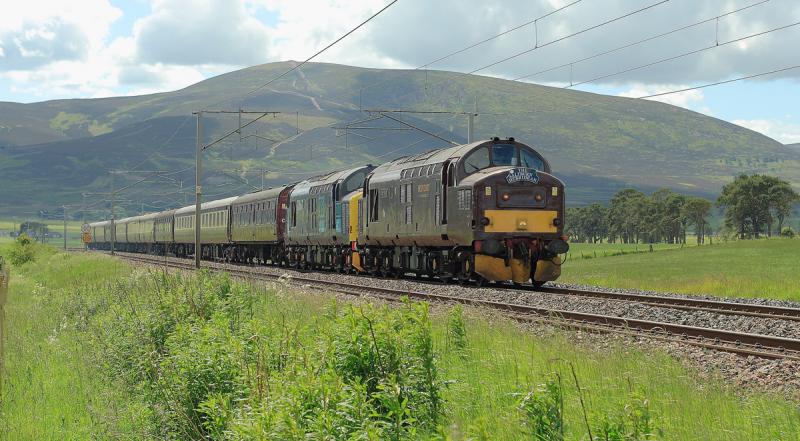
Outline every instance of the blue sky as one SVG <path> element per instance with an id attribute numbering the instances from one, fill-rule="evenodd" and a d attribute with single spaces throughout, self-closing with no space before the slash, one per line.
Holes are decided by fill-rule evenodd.
<path id="1" fill-rule="evenodd" d="M 177 89 L 218 74 L 256 64 L 307 57 L 385 5 L 389 0 L 90 0 L 70 2 L 58 0 L 33 0 L 5 5 L 0 21 L 0 100 L 22 102 L 149 93 Z M 714 47 L 697 54 L 575 87 L 592 92 L 633 97 L 713 82 L 800 64 L 800 53 L 795 46 L 800 34 L 800 2 L 789 0 L 672 0 L 658 5 L 658 0 L 583 0 L 522 28 L 438 63 L 430 68 L 465 72 L 527 49 L 536 41 L 547 43 L 653 4 L 648 9 L 521 56 L 477 73 L 510 78 L 579 59 L 687 25 L 686 30 L 574 65 L 574 80 L 590 79 L 708 46 L 786 26 L 790 27 L 738 42 Z M 316 60 L 368 67 L 415 68 L 452 51 L 538 18 L 572 2 L 565 0 L 485 0 L 477 3 L 454 0 L 403 0 Z M 782 74 L 665 96 L 657 99 L 752 128 L 787 143 L 800 141 L 800 115 L 795 107 L 800 91 L 800 68 Z M 570 73 L 562 69 L 531 79 L 544 85 L 563 86 Z M 692 25 L 720 15 L 720 19 Z"/>

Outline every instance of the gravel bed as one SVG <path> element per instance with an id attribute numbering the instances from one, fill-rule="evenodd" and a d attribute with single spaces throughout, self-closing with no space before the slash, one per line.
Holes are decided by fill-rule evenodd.
<path id="1" fill-rule="evenodd" d="M 796 321 L 676 309 L 658 306 L 644 305 L 636 302 L 543 293 L 523 290 L 468 287 L 407 279 L 382 279 L 325 272 L 299 272 L 284 268 L 256 266 L 251 269 L 261 273 L 283 275 L 319 280 L 361 284 L 365 286 L 424 292 L 435 294 L 455 296 L 479 300 L 490 300 L 534 306 L 544 308 L 623 317 L 633 319 L 648 320 L 693 326 L 793 338 L 800 338 L 800 322 Z M 213 263 L 215 267 L 225 268 L 230 265 Z M 234 264 L 233 269 L 242 267 Z M 636 292 L 629 290 L 620 292 Z"/>
<path id="2" fill-rule="evenodd" d="M 330 272 L 300 272 L 289 269 L 269 266 L 253 266 L 248 268 L 256 272 L 267 274 L 292 276 L 317 280 L 359 284 L 370 287 L 390 288 L 400 290 L 425 292 L 435 294 L 457 296 L 478 300 L 490 300 L 534 306 L 543 308 L 615 316 L 633 319 L 647 320 L 693 326 L 792 338 L 800 338 L 800 321 L 796 321 L 699 311 L 675 309 L 668 307 L 645 305 L 636 302 L 543 293 L 525 290 L 503 289 L 495 289 L 491 287 L 466 287 L 450 284 L 443 284 L 425 280 L 405 279 L 382 279 L 371 277 L 339 274 Z M 243 265 L 234 265 L 204 261 L 204 265 L 223 269 L 227 268 L 242 269 Z M 612 289 L 616 292 L 644 294 L 663 294 L 644 291 Z M 595 287 L 553 284 L 557 287 L 599 290 Z M 170 260 L 186 262 L 185 259 L 166 258 Z"/>
<path id="3" fill-rule="evenodd" d="M 610 288 L 591 285 L 573 284 L 557 283 L 549 282 L 546 287 L 560 288 L 593 291 L 602 291 L 618 293 L 628 293 L 644 295 L 693 299 L 722 301 L 736 303 L 761 305 L 796 308 L 800 308 L 800 302 L 754 297 L 755 298 L 732 297 L 724 297 L 700 294 L 688 294 L 645 290 L 641 290 L 618 288 Z"/>

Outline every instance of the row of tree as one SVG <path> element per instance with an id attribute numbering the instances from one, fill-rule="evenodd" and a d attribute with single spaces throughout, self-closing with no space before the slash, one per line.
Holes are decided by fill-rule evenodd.
<path id="1" fill-rule="evenodd" d="M 633 189 L 623 189 L 616 193 L 607 207 L 597 203 L 586 206 L 567 209 L 567 233 L 575 242 L 648 243 L 662 242 L 673 243 L 685 243 L 687 232 L 691 227 L 697 236 L 698 243 L 704 243 L 709 230 L 709 220 L 714 204 L 707 199 L 680 194 L 668 189 L 661 189 L 649 195 Z M 742 175 L 724 187 L 715 205 L 725 209 L 725 226 L 742 238 L 757 237 L 761 234 L 771 235 L 775 224 L 779 232 L 791 212 L 793 206 L 800 198 L 789 183 L 778 178 L 762 175 Z"/>

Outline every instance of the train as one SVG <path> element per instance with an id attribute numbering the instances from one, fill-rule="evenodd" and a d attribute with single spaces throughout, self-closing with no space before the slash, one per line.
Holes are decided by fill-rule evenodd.
<path id="1" fill-rule="evenodd" d="M 568 237 L 564 234 L 565 186 L 552 172 L 549 162 L 533 148 L 512 138 L 495 138 L 402 157 L 377 166 L 365 165 L 316 176 L 302 181 L 243 195 L 201 203 L 200 217 L 200 249 L 195 251 L 195 206 L 87 224 L 87 247 L 94 250 L 111 250 L 112 240 L 117 251 L 189 257 L 199 252 L 202 259 L 393 277 L 411 274 L 445 281 L 533 283 L 536 287 L 560 277 L 562 257 L 569 249 Z"/>

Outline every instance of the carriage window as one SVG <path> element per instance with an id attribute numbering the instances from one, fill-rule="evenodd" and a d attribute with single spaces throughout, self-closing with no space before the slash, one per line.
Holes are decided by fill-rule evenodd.
<path id="1" fill-rule="evenodd" d="M 484 168 L 489 167 L 490 163 L 488 149 L 484 148 L 480 148 L 469 155 L 464 161 L 464 165 L 466 173 L 472 173 L 480 170 Z"/>
<path id="2" fill-rule="evenodd" d="M 522 166 L 525 167 L 541 171 L 543 171 L 544 165 L 542 159 L 532 152 L 525 149 L 521 149 L 520 154 Z"/>
<path id="3" fill-rule="evenodd" d="M 494 144 L 492 147 L 492 159 L 493 165 L 498 166 L 502 165 L 511 166 L 518 166 L 517 155 L 517 149 L 515 145 L 507 144 Z"/>

